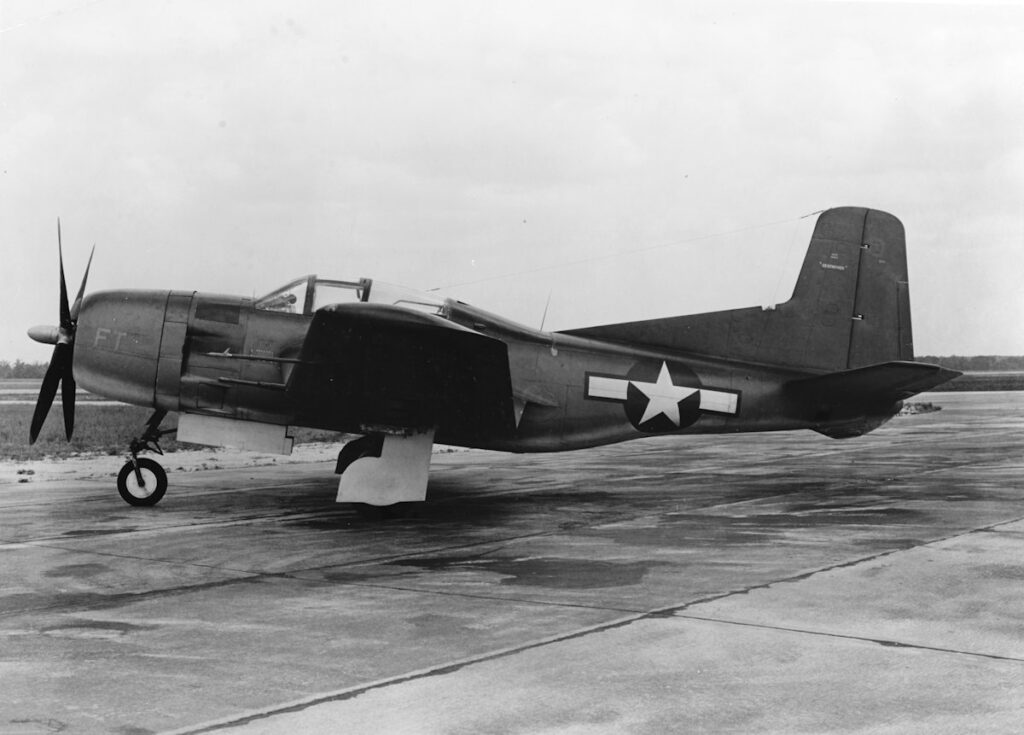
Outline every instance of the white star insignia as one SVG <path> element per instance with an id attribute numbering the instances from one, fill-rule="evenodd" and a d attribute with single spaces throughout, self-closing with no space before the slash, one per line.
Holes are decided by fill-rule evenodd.
<path id="1" fill-rule="evenodd" d="M 739 392 L 674 385 L 667 363 L 663 361 L 656 382 L 648 382 L 601 375 L 588 375 L 585 394 L 585 398 L 627 402 L 629 385 L 635 386 L 647 399 L 645 410 L 637 425 L 645 423 L 663 414 L 674 426 L 681 426 L 679 403 L 695 394 L 699 394 L 699 411 L 731 415 L 738 414 Z"/>
<path id="2" fill-rule="evenodd" d="M 674 385 L 667 364 L 663 362 L 657 381 L 653 383 L 634 381 L 629 381 L 648 398 L 648 405 L 639 423 L 644 423 L 662 413 L 676 426 L 680 425 L 679 402 L 695 393 L 699 389 Z"/>

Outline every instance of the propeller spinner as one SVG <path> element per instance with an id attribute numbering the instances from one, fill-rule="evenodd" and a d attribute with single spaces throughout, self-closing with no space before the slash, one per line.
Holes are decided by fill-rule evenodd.
<path id="1" fill-rule="evenodd" d="M 60 326 L 37 326 L 28 330 L 29 337 L 38 342 L 56 345 L 45 375 L 30 427 L 30 443 L 34 443 L 37 439 L 56 394 L 58 386 L 61 386 L 63 411 L 66 435 L 69 441 L 73 435 L 76 384 L 73 375 L 74 342 L 77 323 L 95 247 L 91 253 L 79 291 L 73 304 L 69 305 L 63 264 L 60 222 L 58 218 L 58 243 L 60 274 Z"/>

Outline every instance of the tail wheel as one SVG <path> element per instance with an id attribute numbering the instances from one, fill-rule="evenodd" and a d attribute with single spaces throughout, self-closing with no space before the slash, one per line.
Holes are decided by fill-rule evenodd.
<path id="1" fill-rule="evenodd" d="M 159 463 L 149 458 L 138 458 L 135 462 L 130 461 L 125 464 L 120 471 L 117 478 L 117 486 L 119 494 L 129 504 L 135 506 L 152 506 L 158 503 L 165 493 L 168 485 L 167 474 Z M 137 463 L 138 473 L 135 472 Z"/>

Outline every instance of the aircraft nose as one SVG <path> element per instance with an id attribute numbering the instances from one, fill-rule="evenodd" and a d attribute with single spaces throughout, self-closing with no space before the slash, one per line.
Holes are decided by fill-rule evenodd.
<path id="1" fill-rule="evenodd" d="M 83 303 L 78 319 L 74 371 L 75 379 L 85 390 L 117 400 L 138 405 L 154 405 L 154 390 L 162 329 L 169 291 L 120 290 L 99 292 L 89 295 Z"/>

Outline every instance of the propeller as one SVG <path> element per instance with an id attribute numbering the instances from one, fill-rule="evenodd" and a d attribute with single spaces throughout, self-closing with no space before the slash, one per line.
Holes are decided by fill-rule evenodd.
<path id="1" fill-rule="evenodd" d="M 58 244 L 60 275 L 60 326 L 37 326 L 28 330 L 29 337 L 41 343 L 56 345 L 43 380 L 30 428 L 30 444 L 36 441 L 60 385 L 66 435 L 69 441 L 73 435 L 76 384 L 73 375 L 73 360 L 75 333 L 95 246 L 91 252 L 82 283 L 74 302 L 69 306 L 63 262 L 60 222 L 58 218 Z"/>

